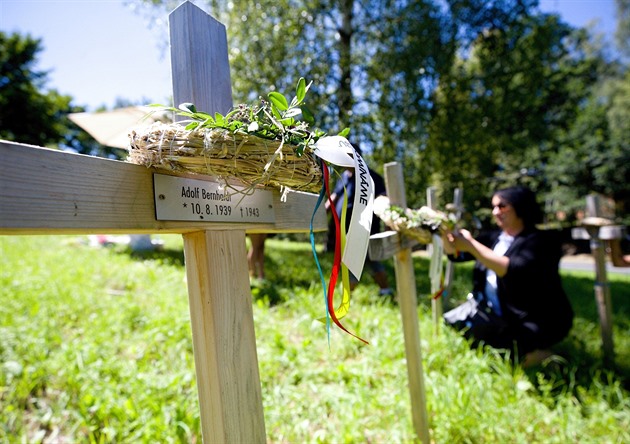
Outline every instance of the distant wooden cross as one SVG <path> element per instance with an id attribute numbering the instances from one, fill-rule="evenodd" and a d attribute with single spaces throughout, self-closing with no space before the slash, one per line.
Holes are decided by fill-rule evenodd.
<path id="1" fill-rule="evenodd" d="M 605 240 L 622 239 L 624 227 L 612 225 L 611 219 L 615 215 L 606 210 L 598 195 L 592 194 L 586 197 L 586 216 L 582 223 L 583 227 L 577 227 L 572 230 L 572 238 L 577 239 L 589 239 L 591 251 L 595 264 L 594 294 L 599 318 L 604 361 L 610 364 L 614 363 L 614 346 L 612 326 L 612 303 L 606 268 L 606 255 Z"/>
<path id="2" fill-rule="evenodd" d="M 138 165 L 9 142 L 0 140 L 0 235 L 75 234 L 128 234 L 179 233 L 183 235 L 195 364 L 196 369 L 203 440 L 209 443 L 265 443 L 266 439 L 246 251 L 246 232 L 304 232 L 309 230 L 310 219 L 318 196 L 299 192 L 289 193 L 285 202 L 281 202 L 279 192 L 273 191 L 274 222 L 177 221 L 156 219 L 156 202 L 154 192 L 154 171 Z M 204 111 L 226 113 L 232 106 L 231 88 L 225 27 L 190 2 L 185 2 L 170 14 L 174 103 L 191 102 Z M 323 209 L 316 214 L 315 229 L 322 232 L 328 226 Z M 216 184 L 218 179 L 210 177 L 187 176 Z"/>
<path id="3" fill-rule="evenodd" d="M 420 339 L 416 285 L 412 254 L 412 247 L 418 243 L 395 232 L 389 231 L 376 234 L 371 237 L 369 248 L 370 257 L 374 260 L 381 260 L 394 256 L 397 294 L 402 319 L 411 403 L 413 425 L 417 436 L 422 443 L 430 443 L 430 438 L 426 405 L 426 396 Z M 403 177 L 402 165 L 395 162 L 385 164 L 384 176 L 387 194 L 391 205 L 395 205 L 403 208 L 407 208 L 405 187 Z"/>
<path id="4" fill-rule="evenodd" d="M 449 302 L 448 298 L 452 297 L 451 292 L 455 269 L 453 261 L 447 261 L 444 275 L 443 296 L 443 300 L 448 306 Z M 453 211 L 455 215 L 456 221 L 460 220 L 462 213 L 462 207 L 463 193 L 461 188 L 455 188 L 454 193 L 453 201 L 451 211 Z"/>
<path id="5" fill-rule="evenodd" d="M 437 295 L 441 288 L 443 283 L 441 279 L 442 277 L 442 254 L 443 250 L 439 234 L 432 234 L 432 243 L 427 246 L 427 250 L 431 258 L 429 276 L 430 274 L 431 295 Z M 443 304 L 441 297 L 432 297 L 431 301 L 434 331 L 438 334 L 442 324 Z M 432 209 L 436 209 L 437 205 L 436 191 L 434 187 L 427 188 L 427 206 Z"/>

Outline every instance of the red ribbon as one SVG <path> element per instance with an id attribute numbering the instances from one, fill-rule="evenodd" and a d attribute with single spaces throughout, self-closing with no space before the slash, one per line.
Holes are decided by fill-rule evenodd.
<path id="1" fill-rule="evenodd" d="M 442 275 L 440 282 L 440 287 L 436 293 L 432 295 L 432 299 L 435 300 L 439 299 L 444 293 L 446 289 L 444 283 L 444 279 Z"/>
<path id="2" fill-rule="evenodd" d="M 341 329 L 352 336 L 367 344 L 368 342 L 349 331 L 340 322 L 336 315 L 334 305 L 334 293 L 338 278 L 340 267 L 341 269 L 341 228 L 339 218 L 336 211 L 334 203 L 331 197 L 329 181 L 329 173 L 328 168 L 325 164 L 323 168 L 324 182 L 328 199 L 335 226 L 335 248 L 333 265 L 328 287 L 328 300 L 327 298 L 328 311 L 333 322 Z"/>

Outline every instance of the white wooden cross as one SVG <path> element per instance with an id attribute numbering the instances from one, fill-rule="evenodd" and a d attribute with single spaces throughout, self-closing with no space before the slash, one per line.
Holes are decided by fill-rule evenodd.
<path id="1" fill-rule="evenodd" d="M 451 292 L 454 275 L 454 263 L 451 261 L 447 261 L 445 270 L 444 275 L 444 283 L 443 300 L 448 304 L 450 303 L 448 298 L 452 296 Z M 463 208 L 462 207 L 462 201 L 463 193 L 461 188 L 455 188 L 454 192 L 454 196 L 451 210 L 454 212 L 456 218 L 456 222 L 459 221 L 462 215 Z"/>
<path id="2" fill-rule="evenodd" d="M 418 243 L 395 232 L 388 231 L 373 235 L 370 240 L 369 251 L 371 259 L 380 260 L 394 256 L 397 292 L 403 327 L 411 403 L 412 415 L 412 420 L 416 434 L 422 443 L 430 443 L 430 438 L 426 405 L 426 395 L 420 343 L 420 335 L 417 306 L 417 295 L 412 253 L 412 247 Z M 402 165 L 396 162 L 385 164 L 384 172 L 387 195 L 391 205 L 407 208 L 405 187 L 403 177 Z"/>
<path id="3" fill-rule="evenodd" d="M 272 193 L 276 223 L 193 222 L 156 220 L 152 171 L 142 166 L 4 141 L 0 141 L 0 235 L 75 234 L 126 234 L 179 233 L 183 234 L 195 363 L 199 396 L 202 435 L 205 442 L 262 443 L 266 440 L 246 252 L 246 232 L 308 232 L 311 215 L 317 201 L 317 195 L 302 193 L 289 193 L 286 202 L 280 202 L 279 192 Z M 225 27 L 191 3 L 186 1 L 170 14 L 174 103 L 193 102 L 201 111 L 226 113 L 232 106 L 231 88 Z M 327 226 L 324 209 L 316 215 L 315 229 L 322 232 Z M 217 178 L 201 177 L 205 180 L 217 182 Z"/>
<path id="4" fill-rule="evenodd" d="M 594 259 L 595 276 L 594 289 L 594 294 L 598 312 L 604 361 L 608 364 L 614 364 L 614 352 L 612 303 L 606 268 L 605 240 L 622 239 L 624 234 L 624 227 L 612 225 L 612 223 L 608 218 L 612 219 L 613 214 L 603 208 L 604 206 L 597 194 L 592 194 L 586 197 L 586 217 L 582 223 L 583 227 L 572 228 L 572 238 L 577 239 L 589 239 L 591 253 Z"/>
<path id="5" fill-rule="evenodd" d="M 440 278 L 442 274 L 442 254 L 441 239 L 436 239 L 437 234 L 432 234 L 433 242 L 427 246 L 427 250 L 431 258 L 430 268 L 431 286 L 430 290 L 432 295 L 436 294 L 440 289 L 441 285 Z M 434 298 L 431 299 L 433 322 L 435 332 L 439 333 L 442 324 L 443 306 L 442 297 Z M 436 191 L 434 187 L 427 188 L 427 206 L 432 209 L 436 209 L 437 205 Z M 433 273 L 434 268 L 438 273 Z"/>

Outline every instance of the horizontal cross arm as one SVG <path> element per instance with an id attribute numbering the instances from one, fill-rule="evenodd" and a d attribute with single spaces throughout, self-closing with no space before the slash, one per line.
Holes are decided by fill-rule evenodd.
<path id="1" fill-rule="evenodd" d="M 415 239 L 404 236 L 395 231 L 384 231 L 386 232 L 377 233 L 371 236 L 368 249 L 370 259 L 374 261 L 380 261 L 388 259 L 394 256 L 401 251 L 410 248 L 412 248 L 419 244 Z"/>
<path id="2" fill-rule="evenodd" d="M 310 221 L 318 196 L 308 193 L 294 192 L 288 193 L 286 202 L 280 202 L 280 192 L 274 190 L 275 223 L 255 223 L 167 221 L 156 221 L 153 187 L 153 170 L 129 163 L 9 142 L 0 140 L 0 235 L 43 234 L 117 234 L 184 233 L 202 230 L 245 230 L 249 232 L 305 232 L 309 230 Z M 314 229 L 321 232 L 327 228 L 325 211 L 321 207 L 315 217 Z M 213 179 L 209 177 L 193 176 L 198 179 Z"/>
<path id="3" fill-rule="evenodd" d="M 625 227 L 618 225 L 608 225 L 606 226 L 582 228 L 584 227 L 575 227 L 571 229 L 572 239 L 586 240 L 591 239 L 593 233 L 597 234 L 600 239 L 605 240 L 623 239 L 625 235 Z"/>

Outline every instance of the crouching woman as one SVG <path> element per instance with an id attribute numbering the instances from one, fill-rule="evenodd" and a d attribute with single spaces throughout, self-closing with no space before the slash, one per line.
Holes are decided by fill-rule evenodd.
<path id="1" fill-rule="evenodd" d="M 448 232 L 443 235 L 445 253 L 454 261 L 475 260 L 473 275 L 473 290 L 466 304 L 444 314 L 447 323 L 462 329 L 467 337 L 473 339 L 473 345 L 485 344 L 495 348 L 511 350 L 512 356 L 525 366 L 536 364 L 551 354 L 548 348 L 566 337 L 572 326 L 574 314 L 568 299 L 563 289 L 558 268 L 561 255 L 561 246 L 556 237 L 536 228 L 542 214 L 532 191 L 524 187 L 512 187 L 496 191 L 492 197 L 492 214 L 498 229 L 490 234 L 476 239 L 466 230 Z"/>

